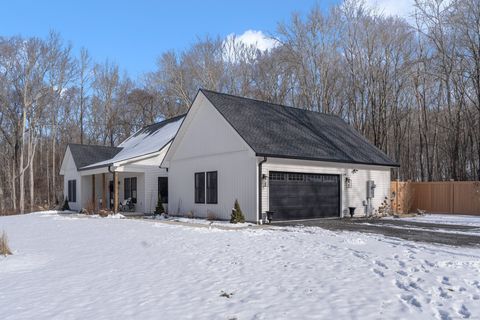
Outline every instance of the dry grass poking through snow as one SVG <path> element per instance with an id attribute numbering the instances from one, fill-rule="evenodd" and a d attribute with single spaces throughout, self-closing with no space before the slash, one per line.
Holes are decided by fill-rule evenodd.
<path id="1" fill-rule="evenodd" d="M 5 256 L 9 255 L 13 255 L 12 254 L 11 250 L 8 244 L 8 238 L 5 232 L 3 230 L 2 235 L 0 238 L 0 254 Z"/>

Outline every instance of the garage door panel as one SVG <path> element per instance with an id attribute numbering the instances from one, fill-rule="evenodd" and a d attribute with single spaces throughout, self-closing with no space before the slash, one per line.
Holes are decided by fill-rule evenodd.
<path id="1" fill-rule="evenodd" d="M 269 198 L 270 210 L 275 212 L 275 220 L 303 219 L 329 217 L 338 217 L 340 210 L 340 181 L 338 175 L 307 174 L 301 173 L 275 172 L 270 172 L 270 187 Z"/>

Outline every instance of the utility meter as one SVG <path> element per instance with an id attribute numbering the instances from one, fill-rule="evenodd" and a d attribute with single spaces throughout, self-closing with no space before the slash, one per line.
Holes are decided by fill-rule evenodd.
<path id="1" fill-rule="evenodd" d="M 373 180 L 368 180 L 367 183 L 367 198 L 374 198 L 376 185 L 375 184 Z"/>

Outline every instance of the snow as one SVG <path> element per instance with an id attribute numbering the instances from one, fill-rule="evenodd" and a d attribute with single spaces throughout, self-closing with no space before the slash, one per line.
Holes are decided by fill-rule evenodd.
<path id="1" fill-rule="evenodd" d="M 7 232 L 14 255 L 0 258 L 0 319 L 233 319 L 316 319 L 320 318 L 417 319 L 480 318 L 480 248 L 460 248 L 416 243 L 377 235 L 348 232 L 333 232 L 318 228 L 251 226 L 239 229 L 206 228 L 195 224 L 188 226 L 152 220 L 86 218 L 79 215 L 58 215 L 52 211 L 27 215 L 0 217 L 0 230 Z"/>
<path id="2" fill-rule="evenodd" d="M 251 223 L 231 223 L 228 221 L 222 221 L 214 220 L 216 221 L 211 221 L 204 219 L 189 218 L 181 217 L 176 217 L 172 216 L 167 218 L 162 217 L 164 216 L 160 216 L 155 219 L 159 220 L 177 222 L 192 224 L 202 225 L 212 227 L 228 228 L 232 229 L 245 228 L 255 226 Z"/>
<path id="3" fill-rule="evenodd" d="M 105 165 L 135 158 L 153 153 L 159 151 L 172 140 L 175 136 L 184 118 L 182 117 L 177 120 L 171 122 L 164 125 L 153 133 L 143 129 L 139 132 L 131 136 L 120 144 L 118 147 L 124 148 L 119 153 L 109 160 L 99 162 L 83 167 L 86 168 L 95 167 Z"/>
<path id="4" fill-rule="evenodd" d="M 480 216 L 456 215 L 432 214 L 423 215 L 412 217 L 401 218 L 401 220 L 417 222 L 422 222 L 440 224 L 449 224 L 458 225 L 473 226 L 480 227 Z"/>

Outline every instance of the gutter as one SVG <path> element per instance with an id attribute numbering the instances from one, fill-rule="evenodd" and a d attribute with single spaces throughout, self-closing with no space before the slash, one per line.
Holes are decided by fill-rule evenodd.
<path id="1" fill-rule="evenodd" d="M 259 199 L 258 204 L 259 202 L 258 214 L 258 218 L 257 216 L 259 223 L 262 219 L 262 167 L 263 163 L 267 162 L 267 157 L 263 157 L 265 158 L 263 160 L 259 162 L 258 167 L 258 193 Z"/>

